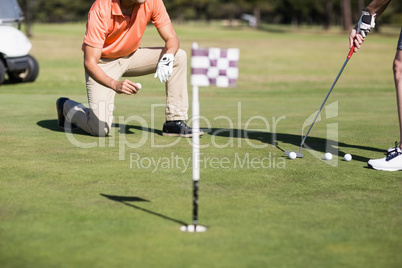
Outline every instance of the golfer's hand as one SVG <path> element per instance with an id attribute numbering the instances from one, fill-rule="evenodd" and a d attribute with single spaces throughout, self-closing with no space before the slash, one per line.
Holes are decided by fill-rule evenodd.
<path id="1" fill-rule="evenodd" d="M 356 28 L 357 30 L 357 25 L 356 27 L 352 29 L 350 34 L 349 37 L 349 48 L 352 48 L 352 45 L 354 45 L 354 52 L 357 52 L 360 48 L 365 39 L 362 35 L 357 33 Z"/>
<path id="2" fill-rule="evenodd" d="M 349 45 L 351 49 L 352 45 L 356 46 L 355 47 L 354 52 L 357 52 L 359 48 L 360 49 L 361 45 L 364 41 L 365 37 L 371 32 L 371 29 L 375 27 L 375 20 L 376 14 L 372 15 L 367 11 L 363 10 L 360 18 L 357 24 L 351 32 L 349 38 Z"/>
<path id="3" fill-rule="evenodd" d="M 137 84 L 129 80 L 125 79 L 124 81 L 118 82 L 112 87 L 116 93 L 121 94 L 125 94 L 129 95 L 133 94 L 137 94 L 140 88 L 141 87 Z"/>
<path id="4" fill-rule="evenodd" d="M 169 77 L 171 76 L 173 72 L 173 68 L 174 56 L 173 54 L 164 54 L 160 60 L 157 66 L 157 68 L 154 78 L 158 77 L 159 81 L 162 83 L 168 81 Z"/>
<path id="5" fill-rule="evenodd" d="M 358 22 L 356 32 L 358 33 L 364 38 L 370 33 L 371 29 L 375 27 L 375 20 L 376 14 L 372 15 L 367 11 L 363 10 L 360 18 Z"/>

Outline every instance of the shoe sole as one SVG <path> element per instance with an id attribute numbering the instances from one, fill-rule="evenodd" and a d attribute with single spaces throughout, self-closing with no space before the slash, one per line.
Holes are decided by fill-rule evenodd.
<path id="1" fill-rule="evenodd" d="M 60 105 L 64 105 L 65 101 L 70 100 L 69 98 L 59 98 L 56 102 L 56 106 L 58 118 L 58 125 L 60 129 L 65 130 L 75 130 L 79 128 L 74 124 L 69 124 L 69 126 L 65 127 L 65 118 L 63 114 L 63 108 L 59 108 L 62 106 Z M 63 122 L 64 120 L 63 124 L 60 124 L 60 120 L 61 118 Z M 63 102 L 62 104 L 60 103 Z"/>
<path id="2" fill-rule="evenodd" d="M 395 172 L 393 171 L 398 171 L 402 170 L 402 169 L 397 169 L 399 168 L 392 169 L 378 168 L 374 167 L 371 165 L 368 166 L 374 169 L 375 170 L 386 171 Z"/>
<path id="3" fill-rule="evenodd" d="M 163 137 L 164 136 L 171 137 L 179 137 L 190 138 L 194 135 L 192 134 L 184 134 L 174 133 L 170 133 L 162 132 Z M 201 132 L 200 131 L 199 136 L 201 136 L 205 133 Z"/>
<path id="4" fill-rule="evenodd" d="M 58 118 L 58 124 L 59 128 L 64 129 L 64 121 L 65 119 L 63 114 L 62 116 L 63 111 L 62 113 L 63 110 L 61 106 L 65 104 L 63 103 L 67 100 L 64 98 L 59 98 L 56 102 L 56 106 Z"/>

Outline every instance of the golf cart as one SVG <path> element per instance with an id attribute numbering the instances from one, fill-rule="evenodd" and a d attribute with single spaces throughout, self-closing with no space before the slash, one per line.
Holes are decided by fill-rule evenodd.
<path id="1" fill-rule="evenodd" d="M 29 55 L 32 46 L 29 40 L 20 30 L 21 23 L 23 19 L 23 14 L 18 4 L 17 0 L 1 0 L 0 3 L 0 86 L 5 80 L 6 74 L 8 75 L 8 79 L 10 83 L 28 82 L 32 82 L 37 78 L 39 71 L 39 66 L 35 58 Z"/>

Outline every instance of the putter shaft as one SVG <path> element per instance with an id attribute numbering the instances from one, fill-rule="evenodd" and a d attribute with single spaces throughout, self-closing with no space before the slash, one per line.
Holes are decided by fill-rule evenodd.
<path id="1" fill-rule="evenodd" d="M 307 132 L 303 138 L 301 143 L 300 146 L 300 153 L 301 155 L 302 147 L 307 137 L 320 113 L 331 93 L 336 84 L 344 69 L 349 60 L 350 59 L 354 52 L 354 46 L 352 46 L 344 63 L 336 78 L 331 87 L 324 100 L 315 117 Z"/>

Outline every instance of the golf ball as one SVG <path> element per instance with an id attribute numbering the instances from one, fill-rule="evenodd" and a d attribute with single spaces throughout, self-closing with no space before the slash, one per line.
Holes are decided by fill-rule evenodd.
<path id="1" fill-rule="evenodd" d="M 344 160 L 347 161 L 351 161 L 352 160 L 352 156 L 349 154 L 345 154 L 344 156 Z"/>
<path id="2" fill-rule="evenodd" d="M 141 89 L 142 87 L 143 86 L 139 83 L 137 83 L 138 89 Z"/>
<path id="3" fill-rule="evenodd" d="M 295 159 L 297 156 L 295 152 L 290 152 L 289 155 L 290 160 L 291 159 Z"/>
<path id="4" fill-rule="evenodd" d="M 332 158 L 332 154 L 328 152 L 327 153 L 326 152 L 324 156 L 325 160 L 331 160 Z"/>

